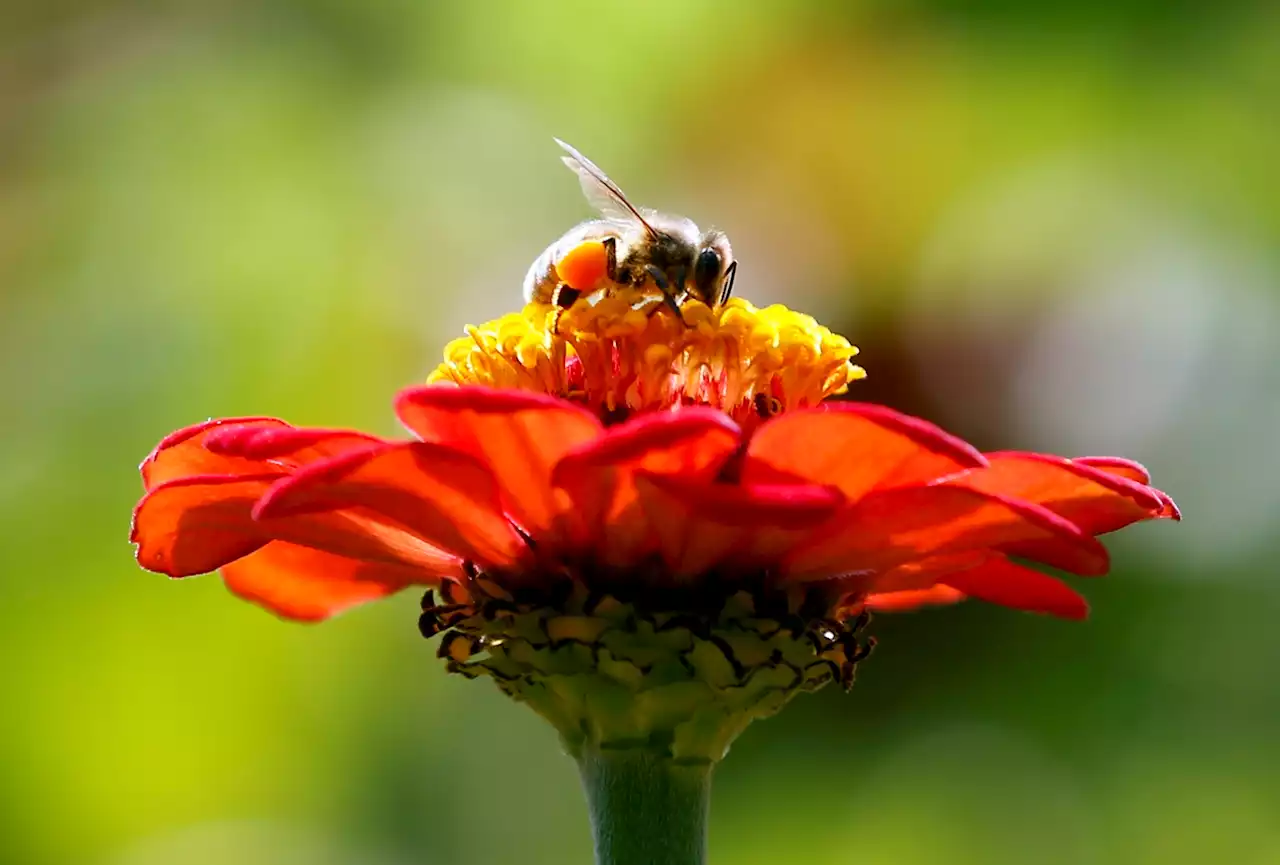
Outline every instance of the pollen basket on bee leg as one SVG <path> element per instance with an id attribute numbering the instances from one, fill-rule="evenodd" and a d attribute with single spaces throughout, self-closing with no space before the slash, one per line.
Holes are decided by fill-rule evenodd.
<path id="1" fill-rule="evenodd" d="M 604 243 L 599 241 L 589 241 L 580 244 L 571 249 L 555 263 L 556 272 L 563 283 L 581 292 L 593 291 L 608 279 L 608 254 Z"/>

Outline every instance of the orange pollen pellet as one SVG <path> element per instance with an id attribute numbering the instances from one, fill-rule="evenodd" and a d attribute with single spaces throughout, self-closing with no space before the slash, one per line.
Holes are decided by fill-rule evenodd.
<path id="1" fill-rule="evenodd" d="M 573 248 L 554 265 L 560 280 L 570 287 L 583 292 L 593 291 L 601 286 L 607 279 L 607 254 L 604 244 L 598 241 L 587 241 Z"/>

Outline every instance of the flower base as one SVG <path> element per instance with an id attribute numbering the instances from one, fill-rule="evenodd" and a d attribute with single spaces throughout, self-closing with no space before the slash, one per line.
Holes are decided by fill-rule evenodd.
<path id="1" fill-rule="evenodd" d="M 712 765 L 723 757 L 732 741 L 752 720 L 774 714 L 795 695 L 816 690 L 833 681 L 851 687 L 856 663 L 869 653 L 872 641 L 859 638 L 870 617 L 865 612 L 845 622 L 831 618 L 830 603 L 813 590 L 790 592 L 737 589 L 730 592 L 707 592 L 708 581 L 700 581 L 697 599 L 677 589 L 645 589 L 645 607 L 629 599 L 621 586 L 616 593 L 589 593 L 580 582 L 560 581 L 558 591 L 511 592 L 477 574 L 468 589 L 450 587 L 439 598 L 428 592 L 420 624 L 425 636 L 447 631 L 438 649 L 452 673 L 492 678 L 504 692 L 531 707 L 556 727 L 568 752 L 581 761 L 586 755 L 628 751 L 684 766 Z M 665 596 L 670 603 L 653 608 Z"/>

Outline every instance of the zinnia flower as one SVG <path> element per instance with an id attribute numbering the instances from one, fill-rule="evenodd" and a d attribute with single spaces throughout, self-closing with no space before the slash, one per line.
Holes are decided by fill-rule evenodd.
<path id="1" fill-rule="evenodd" d="M 478 328 L 451 344 L 429 383 L 400 393 L 395 412 L 414 438 L 398 442 L 342 430 L 306 429 L 265 417 L 213 421 L 170 434 L 141 465 L 146 492 L 134 515 L 133 536 L 141 566 L 178 578 L 218 570 L 231 591 L 288 618 L 313 621 L 414 585 L 429 587 L 419 625 L 428 637 L 444 631 L 439 650 L 453 672 L 486 677 L 551 721 L 582 765 L 602 844 L 628 836 L 625 827 L 599 832 L 620 793 L 610 766 L 622 759 L 651 803 L 705 799 L 706 772 L 752 719 L 775 712 L 793 696 L 835 681 L 847 688 L 870 643 L 860 636 L 872 612 L 973 598 L 1028 611 L 1082 619 L 1087 605 L 1073 589 L 1027 562 L 1086 577 L 1106 574 L 1109 554 L 1095 537 L 1141 520 L 1179 516 L 1137 463 L 1115 458 L 1067 458 L 1015 451 L 984 454 L 929 423 L 874 404 L 826 401 L 864 374 L 849 362 L 857 350 L 804 314 L 734 300 L 716 311 L 690 301 L 683 318 L 625 292 L 563 311 L 536 304 Z M 664 847 L 639 835 L 624 844 L 646 846 L 657 862 Z"/>

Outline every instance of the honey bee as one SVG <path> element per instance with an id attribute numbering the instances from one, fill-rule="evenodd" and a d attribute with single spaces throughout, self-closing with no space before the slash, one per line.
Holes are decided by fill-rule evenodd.
<path id="1" fill-rule="evenodd" d="M 616 287 L 652 288 L 660 292 L 665 304 L 680 316 L 680 303 L 692 297 L 714 308 L 726 302 L 731 295 L 737 266 L 728 238 L 720 230 L 703 231 L 690 219 L 634 206 L 618 186 L 601 169 L 573 147 L 556 138 L 565 153 L 561 160 L 577 174 L 585 197 L 602 217 L 581 222 L 544 250 L 533 263 L 524 280 L 525 302 L 549 302 L 564 310 L 580 298 Z"/>

